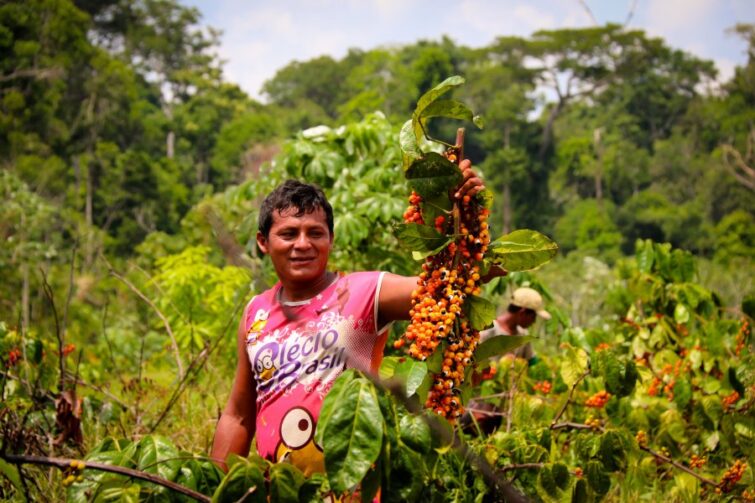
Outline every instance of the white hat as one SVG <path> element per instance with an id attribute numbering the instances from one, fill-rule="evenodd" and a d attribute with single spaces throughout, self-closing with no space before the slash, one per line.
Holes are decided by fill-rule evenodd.
<path id="1" fill-rule="evenodd" d="M 541 295 L 534 289 L 526 287 L 522 287 L 515 290 L 512 297 L 511 304 L 517 306 L 535 311 L 537 315 L 547 320 L 552 318 L 551 317 L 550 313 L 544 309 L 544 303 Z"/>

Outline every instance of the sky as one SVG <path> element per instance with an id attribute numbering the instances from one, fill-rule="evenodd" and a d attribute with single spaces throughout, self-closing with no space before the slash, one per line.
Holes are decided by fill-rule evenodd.
<path id="1" fill-rule="evenodd" d="M 594 26 L 595 22 L 601 25 L 610 22 L 624 24 L 630 16 L 628 28 L 645 30 L 649 35 L 663 37 L 669 45 L 715 62 L 722 82 L 730 77 L 735 67 L 746 62 L 746 42 L 725 30 L 738 23 L 755 23 L 755 0 L 416 0 L 179 0 L 185 5 L 197 7 L 202 14 L 203 23 L 223 31 L 219 56 L 225 61 L 226 80 L 236 83 L 252 97 L 265 100 L 260 94 L 262 84 L 291 61 L 305 61 L 325 54 L 340 60 L 350 48 L 369 49 L 414 43 L 420 39 L 439 40 L 446 34 L 458 45 L 481 47 L 489 44 L 498 36 L 513 35 L 527 37 L 537 30 Z"/>

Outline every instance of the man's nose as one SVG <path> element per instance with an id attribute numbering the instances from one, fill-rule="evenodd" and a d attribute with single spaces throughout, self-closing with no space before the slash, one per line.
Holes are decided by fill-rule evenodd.
<path id="1" fill-rule="evenodd" d="M 311 246 L 311 243 L 306 233 L 300 233 L 297 237 L 293 245 L 297 248 L 307 248 Z"/>

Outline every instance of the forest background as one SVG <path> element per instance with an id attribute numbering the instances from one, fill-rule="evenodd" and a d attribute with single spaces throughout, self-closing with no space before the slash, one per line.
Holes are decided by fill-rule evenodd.
<path id="1" fill-rule="evenodd" d="M 263 85 L 264 104 L 224 79 L 216 51 L 219 33 L 202 25 L 198 11 L 171 0 L 38 0 L 3 2 L 0 6 L 0 266 L 0 345 L 3 373 L 3 446 L 53 455 L 79 445 L 84 453 L 110 434 L 132 439 L 159 432 L 187 451 L 208 452 L 216 422 L 229 390 L 235 363 L 234 333 L 241 307 L 255 293 L 270 285 L 275 276 L 254 245 L 259 199 L 285 177 L 301 177 L 322 185 L 336 209 L 336 245 L 331 266 L 339 270 L 378 269 L 414 275 L 418 267 L 398 245 L 391 227 L 401 219 L 409 191 L 400 168 L 398 130 L 421 94 L 451 75 L 463 75 L 468 82 L 454 94 L 485 118 L 485 129 L 468 133 L 465 149 L 495 197 L 490 223 L 495 235 L 519 228 L 538 229 L 560 244 L 560 257 L 540 270 L 489 287 L 501 303 L 510 284 L 530 283 L 543 291 L 557 316 L 542 328 L 535 350 L 548 354 L 574 329 L 587 331 L 617 317 L 610 291 L 641 238 L 690 251 L 697 258 L 696 282 L 716 293 L 723 312 L 744 317 L 740 307 L 753 292 L 755 240 L 755 25 L 732 26 L 748 57 L 727 83 L 715 84 L 715 65 L 637 30 L 615 25 L 539 31 L 528 37 L 500 37 L 484 47 L 463 47 L 446 38 L 389 48 L 351 49 L 344 58 L 321 57 L 289 64 Z M 66 434 L 66 424 L 55 423 L 60 402 L 68 403 L 83 429 L 78 439 Z M 457 124 L 437 120 L 432 134 L 452 139 Z M 28 421 L 47 431 L 29 442 Z"/>

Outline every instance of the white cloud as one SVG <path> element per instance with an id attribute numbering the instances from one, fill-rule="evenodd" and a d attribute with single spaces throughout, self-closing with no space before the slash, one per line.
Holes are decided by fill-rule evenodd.
<path id="1" fill-rule="evenodd" d="M 697 27 L 704 26 L 706 21 L 714 17 L 716 9 L 721 9 L 721 2 L 717 0 L 653 0 L 645 3 L 645 14 L 646 30 L 654 34 L 667 37 L 682 32 L 694 33 Z"/>
<path id="2" fill-rule="evenodd" d="M 719 71 L 717 80 L 722 83 L 730 80 L 734 75 L 735 69 L 738 65 L 738 63 L 732 60 L 724 58 L 720 58 L 715 61 L 716 66 Z"/>
<path id="3" fill-rule="evenodd" d="M 408 0 L 372 0 L 373 6 L 380 16 L 385 19 L 397 18 L 410 9 L 410 3 L 416 3 Z"/>
<path id="4" fill-rule="evenodd" d="M 547 28 L 555 26 L 555 18 L 549 14 L 529 5 L 518 5 L 513 8 L 505 3 L 493 0 L 462 0 L 457 9 L 461 16 L 461 22 L 471 29 L 481 32 L 488 39 L 503 35 L 513 35 L 526 36 L 538 29 Z"/>

